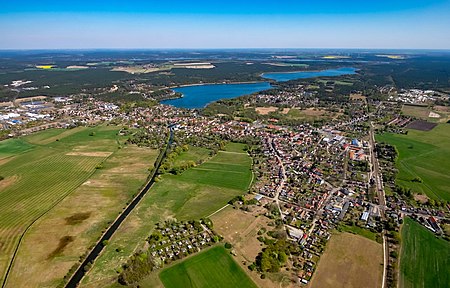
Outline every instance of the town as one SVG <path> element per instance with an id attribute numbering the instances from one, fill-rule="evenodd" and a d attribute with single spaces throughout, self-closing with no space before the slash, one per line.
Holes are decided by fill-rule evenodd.
<path id="1" fill-rule="evenodd" d="M 35 97 L 2 104 L 0 122 L 3 138 L 16 137 L 51 128 L 71 129 L 78 126 L 93 126 L 103 124 L 123 126 L 122 135 L 129 135 L 129 142 L 158 149 L 164 144 L 167 126 L 171 125 L 176 140 L 171 146 L 191 145 L 210 148 L 217 153 L 227 141 L 245 143 L 253 160 L 254 183 L 249 191 L 256 201 L 254 205 L 266 208 L 262 214 L 280 224 L 290 241 L 301 251 L 289 259 L 293 267 L 291 273 L 299 284 L 309 284 L 325 246 L 334 230 L 344 231 L 367 230 L 384 248 L 384 273 L 391 275 L 387 281 L 395 282 L 399 227 L 406 215 L 411 217 L 437 235 L 445 235 L 441 225 L 450 221 L 449 204 L 443 202 L 439 205 L 427 205 L 431 202 L 410 202 L 400 194 L 385 196 L 385 188 L 397 189 L 394 183 L 395 176 L 390 175 L 394 165 L 391 147 L 375 142 L 374 132 L 387 129 L 399 133 L 404 133 L 405 126 L 415 122 L 420 128 L 424 125 L 422 120 L 400 115 L 401 106 L 390 100 L 369 102 L 361 95 L 344 104 L 323 103 L 312 93 L 306 91 L 304 85 L 285 90 L 281 89 L 275 93 L 256 93 L 243 99 L 245 107 L 274 107 L 278 109 L 314 109 L 335 113 L 335 117 L 328 117 L 326 122 L 285 123 L 272 115 L 251 121 L 217 115 L 206 116 L 198 112 L 152 102 L 121 106 L 83 95 L 51 98 Z M 157 228 L 148 241 L 148 252 L 152 259 L 167 263 L 219 241 L 215 233 L 204 225 L 194 221 L 192 225 L 187 223 L 177 224 Z M 123 283 L 132 283 L 137 280 L 126 273 L 126 268 L 120 275 Z M 432 92 L 420 93 L 413 89 L 410 95 L 418 95 L 418 99 Z M 259 267 L 261 274 L 268 272 Z"/>

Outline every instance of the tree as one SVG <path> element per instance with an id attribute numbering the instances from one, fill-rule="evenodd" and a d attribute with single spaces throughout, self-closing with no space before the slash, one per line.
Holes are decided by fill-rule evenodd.
<path id="1" fill-rule="evenodd" d="M 283 251 L 279 253 L 278 258 L 279 262 L 283 264 L 287 262 L 288 257 L 284 251 Z"/>
<path id="2" fill-rule="evenodd" d="M 261 263 L 260 265 L 261 271 L 265 272 L 269 271 L 270 267 L 271 267 L 270 258 L 268 254 L 263 252 L 261 256 Z"/>

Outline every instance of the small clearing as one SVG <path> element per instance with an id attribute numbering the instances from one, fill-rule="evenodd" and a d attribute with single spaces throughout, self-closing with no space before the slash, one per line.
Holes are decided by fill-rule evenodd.
<path id="1" fill-rule="evenodd" d="M 268 107 L 256 107 L 255 109 L 258 114 L 263 115 L 267 115 L 272 112 L 276 112 L 278 109 L 278 107 L 270 106 Z"/>

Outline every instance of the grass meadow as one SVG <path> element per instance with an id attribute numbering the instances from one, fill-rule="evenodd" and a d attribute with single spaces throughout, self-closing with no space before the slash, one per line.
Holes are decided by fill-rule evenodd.
<path id="1" fill-rule="evenodd" d="M 359 287 L 374 288 L 381 287 L 383 268 L 383 249 L 381 244 L 358 235 L 347 233 L 334 233 L 327 245 L 324 253 L 321 257 L 316 270 L 311 280 L 309 287 L 316 288 L 338 288 Z"/>
<path id="2" fill-rule="evenodd" d="M 425 131 L 409 130 L 407 135 L 403 135 L 387 133 L 381 135 L 377 135 L 377 142 L 385 142 L 395 146 L 399 152 L 399 156 L 396 165 L 399 170 L 396 180 L 398 184 L 407 188 L 411 188 L 413 192 L 424 194 L 431 198 L 438 200 L 444 199 L 450 202 L 450 161 L 446 161 L 450 158 L 450 124 L 440 124 L 430 131 Z M 423 182 L 421 183 L 410 181 L 416 177 L 420 177 Z"/>
<path id="3" fill-rule="evenodd" d="M 158 222 L 174 218 L 180 220 L 198 219 L 207 216 L 225 205 L 229 200 L 235 196 L 244 194 L 247 190 L 252 178 L 251 159 L 243 150 L 244 144 L 229 143 L 225 151 L 221 151 L 202 164 L 187 170 L 180 175 L 165 174 L 149 191 L 142 201 L 130 215 L 117 231 L 104 251 L 96 261 L 94 266 L 82 283 L 84 287 L 104 286 L 115 281 L 116 274 L 115 269 L 119 268 L 133 252 L 136 248 L 140 246 Z M 182 156 L 194 161 L 206 155 L 191 148 L 187 153 L 194 153 L 189 156 Z"/>
<path id="4" fill-rule="evenodd" d="M 229 287 L 239 287 L 243 288 L 252 287 L 257 287 L 238 264 L 234 261 L 229 252 L 221 246 L 217 246 L 200 253 L 164 270 L 160 274 L 160 278 L 165 288 L 176 288 L 181 287 L 190 288 Z"/>
<path id="5" fill-rule="evenodd" d="M 100 126 L 92 128 L 81 127 L 69 130 L 55 129 L 45 131 L 20 138 L 0 142 L 0 175 L 6 178 L 0 182 L 0 274 L 2 279 L 21 235 L 26 231 L 23 238 L 8 279 L 7 287 L 23 287 L 30 284 L 27 279 L 33 278 L 33 284 L 37 287 L 44 285 L 56 286 L 54 281 L 60 281 L 70 268 L 97 238 L 108 221 L 114 219 L 125 203 L 139 188 L 145 180 L 148 173 L 147 169 L 152 165 L 157 153 L 156 151 L 147 152 L 139 150 L 131 164 L 141 168 L 139 173 L 133 175 L 119 171 L 123 161 L 116 158 L 122 155 L 127 159 L 126 153 L 138 147 L 127 147 L 119 150 L 119 142 L 123 140 L 117 134 L 119 127 Z M 84 221 L 68 224 L 67 217 L 79 217 L 78 213 L 83 213 L 86 223 L 90 228 L 79 224 Z M 145 161 L 145 167 L 137 160 Z M 104 211 L 97 208 L 109 208 Z"/>
<path id="6" fill-rule="evenodd" d="M 424 288 L 429 287 L 440 288 L 449 287 L 450 279 L 450 243 L 442 239 L 436 238 L 433 233 L 429 231 L 424 227 L 410 218 L 405 218 L 401 231 L 402 239 L 400 261 L 400 287 L 407 288 Z"/>

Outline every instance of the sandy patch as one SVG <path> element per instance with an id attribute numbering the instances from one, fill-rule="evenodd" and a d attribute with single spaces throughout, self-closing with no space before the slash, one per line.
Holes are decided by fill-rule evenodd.
<path id="1" fill-rule="evenodd" d="M 355 93 L 351 93 L 349 98 L 351 99 L 349 100 L 366 100 L 366 96 L 361 95 L 363 94 Z"/>
<path id="2" fill-rule="evenodd" d="M 292 108 L 283 108 L 282 113 L 283 114 L 288 114 L 291 109 Z"/>
<path id="3" fill-rule="evenodd" d="M 71 66 L 67 66 L 66 69 L 86 69 L 90 68 L 87 66 L 83 66 L 73 65 Z"/>
<path id="4" fill-rule="evenodd" d="M 19 178 L 19 176 L 15 175 L 13 176 L 7 177 L 4 179 L 0 181 L 0 191 L 4 190 L 5 189 L 16 182 Z"/>
<path id="5" fill-rule="evenodd" d="M 110 70 L 113 71 L 126 72 L 132 74 L 143 74 L 156 72 L 164 70 L 164 69 L 156 67 L 151 67 L 137 66 L 134 66 L 130 67 L 116 67 Z"/>
<path id="6" fill-rule="evenodd" d="M 270 107 L 259 107 L 255 108 L 256 112 L 261 115 L 267 115 L 272 112 L 276 112 L 278 109 L 279 108 L 272 106 L 268 106 Z"/>
<path id="7" fill-rule="evenodd" d="M 0 107 L 12 107 L 13 106 L 13 102 L 0 102 Z"/>
<path id="8" fill-rule="evenodd" d="M 208 62 L 194 62 L 192 63 L 175 63 L 173 64 L 174 68 L 178 68 L 195 69 L 211 69 L 216 67 L 212 64 Z"/>
<path id="9" fill-rule="evenodd" d="M 425 204 L 423 203 L 427 203 L 429 199 L 426 195 L 422 194 L 415 194 L 414 197 L 415 200 L 419 202 Z"/>
<path id="10" fill-rule="evenodd" d="M 378 57 L 382 57 L 386 58 L 399 60 L 404 59 L 406 58 L 402 55 L 387 55 L 383 54 L 381 55 L 375 55 Z"/>
<path id="11" fill-rule="evenodd" d="M 79 156 L 96 157 L 108 157 L 113 153 L 111 152 L 70 152 L 64 155 L 69 156 Z"/>
<path id="12" fill-rule="evenodd" d="M 3 158 L 0 158 L 0 166 L 7 163 L 8 162 L 13 159 L 15 158 L 13 157 L 7 157 Z"/>
<path id="13" fill-rule="evenodd" d="M 37 101 L 47 99 L 47 96 L 32 96 L 34 97 L 30 97 L 20 98 L 13 101 L 16 103 L 27 102 L 34 101 L 39 100 Z"/>
<path id="14" fill-rule="evenodd" d="M 441 116 L 437 113 L 430 111 L 428 117 L 433 118 L 440 118 Z"/>

